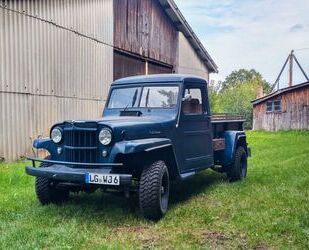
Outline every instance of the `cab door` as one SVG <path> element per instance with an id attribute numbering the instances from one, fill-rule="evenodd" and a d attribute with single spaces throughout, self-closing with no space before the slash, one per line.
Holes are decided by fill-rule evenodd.
<path id="1" fill-rule="evenodd" d="M 185 90 L 184 88 L 178 130 L 178 136 L 179 146 L 182 150 L 182 173 L 193 171 L 195 170 L 209 167 L 213 165 L 212 131 L 208 103 L 208 99 L 206 86 L 202 84 L 192 84 L 188 85 L 185 85 Z"/>

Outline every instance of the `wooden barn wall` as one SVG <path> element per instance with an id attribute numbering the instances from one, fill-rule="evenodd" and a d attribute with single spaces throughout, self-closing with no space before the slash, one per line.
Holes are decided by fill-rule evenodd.
<path id="1" fill-rule="evenodd" d="M 154 63 L 149 62 L 148 65 L 148 74 L 162 74 L 167 73 L 165 74 L 171 73 L 173 72 L 172 68 L 165 67 Z"/>
<path id="2" fill-rule="evenodd" d="M 132 56 L 122 53 L 115 51 L 114 54 L 114 80 L 120 79 L 120 78 L 139 75 L 152 74 L 157 74 L 172 73 L 173 69 L 172 67 L 168 67 L 164 65 L 157 64 L 153 62 L 147 62 L 143 59 Z"/>
<path id="3" fill-rule="evenodd" d="M 176 63 L 176 57 L 178 38 L 178 33 L 162 9 L 157 0 L 114 0 L 114 46 L 121 49 L 168 64 L 174 66 Z"/>
<path id="4" fill-rule="evenodd" d="M 278 113 L 270 112 L 272 113 L 266 113 L 266 101 L 254 106 L 253 111 L 253 129 L 256 130 L 273 130 L 271 131 L 294 129 L 309 129 L 309 86 L 301 89 L 295 90 L 270 99 L 268 101 L 276 100 L 281 98 L 281 102 L 282 112 Z"/>
<path id="5" fill-rule="evenodd" d="M 116 80 L 125 77 L 137 75 L 144 75 L 145 73 L 145 61 L 143 61 L 138 58 L 132 57 L 122 53 L 119 53 L 115 51 L 114 54 L 114 80 Z"/>

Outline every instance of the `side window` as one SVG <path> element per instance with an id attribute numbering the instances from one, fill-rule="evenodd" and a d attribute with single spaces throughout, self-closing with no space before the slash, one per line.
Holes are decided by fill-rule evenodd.
<path id="1" fill-rule="evenodd" d="M 201 114 L 203 113 L 202 98 L 202 93 L 200 88 L 186 88 L 185 91 L 184 98 L 182 104 L 182 112 L 185 114 Z"/>

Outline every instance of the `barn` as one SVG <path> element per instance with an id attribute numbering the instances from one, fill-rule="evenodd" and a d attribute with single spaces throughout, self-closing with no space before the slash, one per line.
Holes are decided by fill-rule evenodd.
<path id="1" fill-rule="evenodd" d="M 66 119 L 91 118 L 100 117 L 110 84 L 113 80 L 130 75 L 166 73 L 181 73 L 194 74 L 209 79 L 209 74 L 217 71 L 217 66 L 175 4 L 172 0 L 82 0 L 76 1 L 50 0 L 16 1 L 4 0 L 0 2 L 0 157 L 10 161 L 31 153 L 31 141 L 38 136 L 48 136 L 50 126 L 56 122 Z"/>
<path id="2" fill-rule="evenodd" d="M 273 131 L 295 129 L 309 129 L 309 81 L 300 84 L 281 89 L 271 94 L 252 101 L 253 107 L 253 130 L 268 130 Z"/>

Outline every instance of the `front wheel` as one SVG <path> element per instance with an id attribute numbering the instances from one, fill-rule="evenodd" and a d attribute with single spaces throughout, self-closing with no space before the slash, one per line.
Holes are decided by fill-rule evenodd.
<path id="1" fill-rule="evenodd" d="M 169 195 L 169 176 L 168 169 L 166 165 L 163 161 L 156 161 L 151 164 L 145 167 L 142 172 L 140 180 L 139 189 L 139 199 L 140 207 L 141 211 L 146 219 L 154 220 L 155 221 L 160 219 L 166 212 L 168 207 Z"/>
<path id="2" fill-rule="evenodd" d="M 233 163 L 229 168 L 228 172 L 227 170 L 227 175 L 230 181 L 236 181 L 241 180 L 245 178 L 247 174 L 247 154 L 245 149 L 241 146 L 239 146 L 236 150 Z"/>
<path id="3" fill-rule="evenodd" d="M 57 183 L 45 177 L 36 177 L 35 184 L 35 189 L 37 197 L 41 204 L 44 205 L 51 203 L 59 204 L 65 202 L 69 197 L 69 190 L 64 187 L 57 185 Z M 50 165 L 47 163 L 43 163 L 39 166 L 42 167 L 47 167 Z M 46 157 L 45 159 L 50 159 L 50 157 Z"/>

